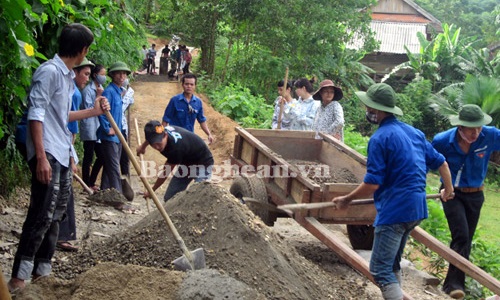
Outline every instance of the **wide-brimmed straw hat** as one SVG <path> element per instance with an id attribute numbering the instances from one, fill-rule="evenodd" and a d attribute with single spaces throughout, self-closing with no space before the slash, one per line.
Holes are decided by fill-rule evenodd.
<path id="1" fill-rule="evenodd" d="M 116 71 L 124 71 L 128 74 L 127 75 L 131 73 L 131 71 L 127 65 L 126 63 L 120 61 L 111 65 L 108 71 L 108 75 L 111 76 L 112 73 Z"/>
<path id="2" fill-rule="evenodd" d="M 335 86 L 335 85 L 333 82 L 333 81 L 326 79 L 328 80 L 323 80 L 320 84 L 319 88 L 313 95 L 313 99 L 318 100 L 323 100 L 321 99 L 321 95 L 320 93 L 322 88 L 329 87 L 333 87 L 334 89 L 334 96 L 333 100 L 339 101 L 340 100 L 343 98 L 343 93 L 340 87 Z"/>
<path id="3" fill-rule="evenodd" d="M 396 106 L 396 94 L 392 88 L 392 87 L 384 83 L 378 83 L 373 85 L 365 92 L 356 92 L 356 94 L 363 103 L 367 106 L 374 109 L 382 111 L 391 113 L 402 116 L 403 114 L 402 110 Z"/>
<path id="4" fill-rule="evenodd" d="M 476 127 L 480 127 L 488 124 L 492 122 L 492 117 L 487 114 L 485 114 L 479 106 L 472 104 L 467 104 L 462 107 L 457 115 L 451 115 L 449 118 L 451 125 L 455 126 Z"/>

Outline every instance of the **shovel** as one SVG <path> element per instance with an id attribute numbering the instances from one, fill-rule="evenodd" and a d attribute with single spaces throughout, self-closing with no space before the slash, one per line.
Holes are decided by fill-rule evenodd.
<path id="1" fill-rule="evenodd" d="M 140 133 L 137 120 L 138 119 L 134 118 L 136 133 L 137 137 L 137 141 L 138 145 L 139 145 L 143 144 L 141 142 Z M 140 154 L 141 171 L 145 169 L 144 164 L 143 154 Z M 149 201 L 147 197 L 146 199 L 146 202 L 148 213 L 150 213 Z"/>
<path id="2" fill-rule="evenodd" d="M 283 210 L 296 211 L 307 210 L 327 208 L 331 207 L 335 207 L 335 203 L 330 201 L 326 202 L 310 203 L 289 204 L 276 206 L 278 209 Z M 360 199 L 351 201 L 349 205 L 353 206 L 358 205 L 365 205 L 374 203 L 374 199 Z M 441 194 L 430 194 L 426 196 L 426 199 L 433 199 L 440 198 Z"/>
<path id="3" fill-rule="evenodd" d="M 73 178 L 75 178 L 80 184 L 89 195 L 93 195 L 94 193 L 94 191 L 90 188 L 88 186 L 77 174 L 73 173 Z"/>
<path id="4" fill-rule="evenodd" d="M 142 175 L 142 171 L 140 166 L 113 118 L 109 111 L 105 111 L 106 116 L 112 127 L 118 137 L 124 148 L 137 173 L 162 216 L 166 222 L 170 230 L 174 236 L 184 255 L 178 258 L 173 261 L 174 267 L 178 270 L 186 271 L 187 270 L 196 270 L 205 268 L 205 258 L 203 248 L 199 248 L 193 251 L 188 250 L 185 244 L 164 208 L 158 199 L 155 193 L 146 178 Z"/>

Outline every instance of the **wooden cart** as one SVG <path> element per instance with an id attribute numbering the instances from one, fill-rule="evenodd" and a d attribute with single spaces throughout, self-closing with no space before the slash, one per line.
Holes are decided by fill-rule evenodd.
<path id="1" fill-rule="evenodd" d="M 347 225 L 349 239 L 354 249 L 371 249 L 373 237 L 372 227 L 376 214 L 373 203 L 349 206 L 347 210 L 337 210 L 331 207 L 304 211 L 294 213 L 281 211 L 275 206 L 289 204 L 326 202 L 339 195 L 344 195 L 356 188 L 363 179 L 366 169 L 366 158 L 330 135 L 306 131 L 285 131 L 236 128 L 236 135 L 231 162 L 238 174 L 235 178 L 230 189 L 232 194 L 248 204 L 249 208 L 269 226 L 273 225 L 277 217 L 285 216 L 294 218 L 297 222 L 335 252 L 353 267 L 373 281 L 367 262 L 363 259 L 350 247 L 339 241 L 323 224 L 334 223 Z M 418 227 L 411 233 L 414 238 L 428 247 L 459 268 L 495 293 L 500 294 L 500 282 L 456 253 Z M 331 176 L 340 170 L 347 171 L 351 176 L 353 182 L 331 182 L 319 183 L 307 175 L 307 169 L 293 162 L 316 162 L 329 171 Z M 411 299 L 410 295 L 405 295 L 405 299 Z"/>

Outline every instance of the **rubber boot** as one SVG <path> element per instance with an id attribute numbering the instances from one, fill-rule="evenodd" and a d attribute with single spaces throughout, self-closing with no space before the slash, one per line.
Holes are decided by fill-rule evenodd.
<path id="1" fill-rule="evenodd" d="M 403 293 L 399 283 L 390 283 L 380 288 L 383 296 L 384 300 L 402 300 L 403 298 Z"/>

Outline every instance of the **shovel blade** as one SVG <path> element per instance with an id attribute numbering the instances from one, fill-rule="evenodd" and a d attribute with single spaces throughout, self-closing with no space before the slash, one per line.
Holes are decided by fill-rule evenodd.
<path id="1" fill-rule="evenodd" d="M 190 252 L 192 256 L 193 260 L 193 266 L 191 265 L 191 264 L 188 258 L 184 255 L 176 259 L 171 263 L 174 265 L 174 270 L 184 271 L 193 270 L 192 267 L 196 270 L 203 269 L 206 267 L 204 252 L 203 248 L 198 248 Z"/>
<path id="2" fill-rule="evenodd" d="M 121 180 L 122 186 L 122 190 L 123 194 L 128 201 L 133 201 L 135 194 L 127 179 L 126 178 L 122 178 Z"/>

